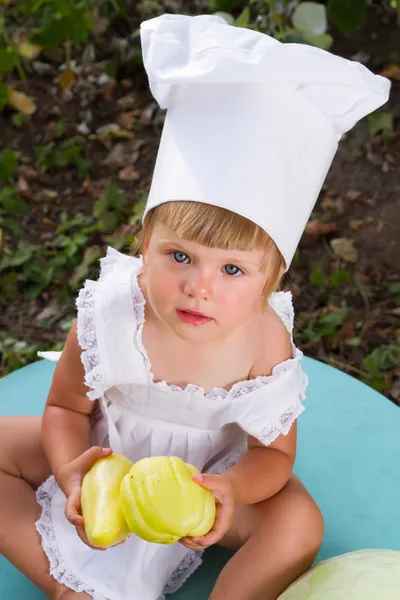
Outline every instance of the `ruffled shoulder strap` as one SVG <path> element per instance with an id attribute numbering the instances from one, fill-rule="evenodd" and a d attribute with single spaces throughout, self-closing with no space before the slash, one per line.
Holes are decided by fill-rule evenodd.
<path id="1" fill-rule="evenodd" d="M 292 296 L 292 292 L 276 292 L 271 294 L 269 300 L 269 304 L 274 310 L 280 318 L 284 324 L 290 335 L 292 336 L 293 332 L 294 322 L 294 312 Z"/>
<path id="2" fill-rule="evenodd" d="M 274 367 L 272 376 L 259 378 L 262 383 L 249 393 L 234 399 L 231 409 L 234 413 L 234 421 L 246 432 L 256 438 L 266 446 L 274 442 L 279 435 L 287 435 L 295 421 L 305 409 L 303 403 L 308 382 L 308 378 L 301 366 L 300 361 L 303 354 L 294 346 L 294 357 Z"/>
<path id="3" fill-rule="evenodd" d="M 234 415 L 236 423 L 245 431 L 256 438 L 267 446 L 276 440 L 279 435 L 287 435 L 295 421 L 304 410 L 305 391 L 308 384 L 308 379 L 301 366 L 302 353 L 295 345 L 293 341 L 294 313 L 291 292 L 277 292 L 270 296 L 269 303 L 284 324 L 290 335 L 292 344 L 292 357 L 274 367 L 270 376 L 260 376 L 246 383 L 253 385 L 253 389 L 244 395 L 239 394 L 233 400 L 231 409 Z"/>
<path id="4" fill-rule="evenodd" d="M 101 267 L 100 275 L 97 281 L 87 280 L 80 291 L 76 302 L 77 308 L 77 320 L 78 342 L 83 351 L 81 355 L 85 373 L 85 383 L 91 390 L 87 396 L 93 400 L 101 398 L 110 387 L 125 383 L 134 369 L 139 378 L 147 373 L 134 341 L 137 324 L 143 322 L 143 299 L 134 297 L 136 277 L 142 266 L 142 260 L 123 254 L 110 247 L 105 257 L 100 261 Z"/>

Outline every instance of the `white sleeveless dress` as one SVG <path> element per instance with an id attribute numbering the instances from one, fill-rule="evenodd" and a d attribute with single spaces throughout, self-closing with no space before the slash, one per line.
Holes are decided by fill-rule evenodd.
<path id="1" fill-rule="evenodd" d="M 294 422 L 304 409 L 302 404 L 308 379 L 300 367 L 301 352 L 293 345 L 293 358 L 275 367 L 271 376 L 260 376 L 254 379 L 237 383 L 229 390 L 214 388 L 206 395 L 200 386 L 189 385 L 184 389 L 153 380 L 150 363 L 142 342 L 145 301 L 136 279 L 142 267 L 142 260 L 109 249 L 106 257 L 101 260 L 101 272 L 98 282 L 87 280 L 77 299 L 78 317 L 78 341 L 83 350 L 82 357 L 85 370 L 85 382 L 91 390 L 87 396 L 92 400 L 99 400 L 101 411 L 93 422 L 92 443 L 107 446 L 135 461 L 148 456 L 175 455 L 194 465 L 203 472 L 221 473 L 237 462 L 246 451 L 246 434 L 252 435 L 268 446 L 281 434 L 286 435 Z M 132 535 L 121 545 L 103 552 L 94 550 L 83 544 L 64 514 L 65 497 L 51 476 L 37 491 L 37 500 L 42 507 L 42 513 L 36 527 L 42 539 L 42 545 L 50 563 L 50 572 L 57 581 L 77 591 L 85 591 L 96 600 L 160 600 L 167 593 L 176 591 L 201 563 L 201 552 L 190 551 L 178 543 L 170 546 L 148 543 Z M 279 292 L 271 296 L 270 303 L 291 334 L 294 316 L 290 293 Z M 57 359 L 57 356 L 41 353 L 46 358 Z"/>

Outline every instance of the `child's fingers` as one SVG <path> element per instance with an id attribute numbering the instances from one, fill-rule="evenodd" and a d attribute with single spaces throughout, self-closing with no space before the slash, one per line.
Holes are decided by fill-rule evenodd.
<path id="1" fill-rule="evenodd" d="M 193 541 L 193 538 L 188 537 L 184 537 L 179 540 L 180 543 L 187 548 L 191 550 L 199 551 L 200 550 L 204 550 L 205 547 L 198 544 Z"/>
<path id="2" fill-rule="evenodd" d="M 66 502 L 65 513 L 66 517 L 70 523 L 76 526 L 79 525 L 83 525 L 83 518 L 80 512 L 81 509 L 80 504 L 80 500 L 81 488 L 76 488 L 68 497 Z"/>
<path id="3" fill-rule="evenodd" d="M 112 454 L 112 448 L 104 448 L 100 446 L 92 446 L 86 451 L 78 458 L 80 468 L 84 474 L 88 472 L 97 461 L 101 458 L 103 458 Z"/>
<path id="4" fill-rule="evenodd" d="M 205 547 L 213 545 L 219 542 L 230 528 L 232 524 L 234 513 L 234 505 L 230 506 L 224 506 L 216 512 L 216 518 L 212 529 L 205 535 L 197 538 L 193 538 L 194 543 L 198 544 L 202 547 Z"/>

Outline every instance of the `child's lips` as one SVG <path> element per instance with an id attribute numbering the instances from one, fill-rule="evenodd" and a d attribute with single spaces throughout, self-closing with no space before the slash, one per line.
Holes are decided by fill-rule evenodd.
<path id="1" fill-rule="evenodd" d="M 211 317 L 208 317 L 200 313 L 196 313 L 180 309 L 175 309 L 179 317 L 183 322 L 195 325 L 199 325 L 207 323 L 213 320 Z"/>
<path id="2" fill-rule="evenodd" d="M 208 317 L 202 313 L 201 313 L 198 311 L 187 309 L 177 309 L 180 310 L 182 312 L 189 313 L 187 314 L 192 314 L 197 316 L 211 318 L 209 317 Z"/>

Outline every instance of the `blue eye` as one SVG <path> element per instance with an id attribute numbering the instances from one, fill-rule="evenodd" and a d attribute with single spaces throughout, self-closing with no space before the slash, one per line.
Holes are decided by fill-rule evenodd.
<path id="1" fill-rule="evenodd" d="M 225 271 L 228 275 L 235 276 L 239 275 L 243 273 L 240 268 L 234 265 L 229 264 L 224 266 Z"/>
<path id="2" fill-rule="evenodd" d="M 187 264 L 186 261 L 186 259 L 190 260 L 189 259 L 188 255 L 180 251 L 176 251 L 172 253 L 172 256 L 175 261 L 182 264 Z"/>

